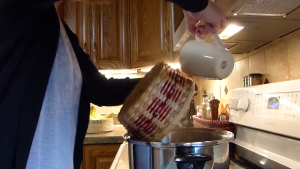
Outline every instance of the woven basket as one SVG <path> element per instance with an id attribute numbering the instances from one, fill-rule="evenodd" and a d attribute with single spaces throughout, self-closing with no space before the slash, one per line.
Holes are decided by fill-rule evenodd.
<path id="1" fill-rule="evenodd" d="M 144 141 L 159 141 L 171 131 L 179 122 L 185 114 L 194 94 L 194 88 L 195 86 L 193 81 L 182 76 L 181 71 L 172 69 L 167 65 L 162 62 L 156 65 L 150 72 L 145 75 L 126 99 L 119 113 L 118 118 L 121 123 L 127 129 L 128 133 L 137 137 Z"/>

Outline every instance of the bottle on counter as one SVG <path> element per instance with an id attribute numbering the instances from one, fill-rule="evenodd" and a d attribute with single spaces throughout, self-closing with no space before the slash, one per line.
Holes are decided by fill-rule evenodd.
<path id="1" fill-rule="evenodd" d="M 206 106 L 207 104 L 206 109 L 206 118 L 207 120 L 211 120 L 212 116 L 211 118 L 211 113 L 210 102 L 214 97 L 212 92 L 211 95 L 210 93 L 207 99 Z"/>
<path id="2" fill-rule="evenodd" d="M 206 120 L 211 120 L 211 108 L 208 106 L 206 109 Z"/>
<path id="3" fill-rule="evenodd" d="M 200 106 L 196 106 L 197 113 L 197 117 L 201 118 L 202 114 L 202 105 Z"/>
<path id="4" fill-rule="evenodd" d="M 209 106 L 211 110 L 211 120 L 218 120 L 218 110 L 220 101 L 217 99 L 215 99 L 214 96 L 212 100 L 210 100 L 209 105 Z"/>
<path id="5" fill-rule="evenodd" d="M 206 119 L 206 114 L 207 112 L 206 105 L 205 101 L 206 103 L 206 99 L 207 95 L 203 95 L 203 102 L 201 106 L 202 107 L 201 116 L 202 119 Z"/>

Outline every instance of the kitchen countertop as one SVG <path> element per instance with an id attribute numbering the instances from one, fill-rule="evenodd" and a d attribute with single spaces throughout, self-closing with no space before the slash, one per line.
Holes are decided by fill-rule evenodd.
<path id="1" fill-rule="evenodd" d="M 123 140 L 123 135 L 127 132 L 125 128 L 121 125 L 114 125 L 114 130 L 109 132 L 100 133 L 92 134 L 86 134 L 86 136 L 84 140 L 84 144 L 98 144 L 115 143 L 123 143 L 124 139 Z"/>

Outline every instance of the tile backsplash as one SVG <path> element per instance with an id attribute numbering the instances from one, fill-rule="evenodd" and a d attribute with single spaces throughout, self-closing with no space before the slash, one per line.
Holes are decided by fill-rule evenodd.
<path id="1" fill-rule="evenodd" d="M 195 105 L 200 105 L 202 102 L 202 96 L 206 90 L 206 94 L 213 94 L 216 98 L 221 100 L 221 103 L 229 103 L 232 92 L 233 89 L 243 87 L 243 77 L 251 73 L 263 73 L 263 83 L 267 77 L 267 80 L 271 83 L 299 79 L 300 79 L 300 29 L 288 35 L 274 41 L 266 45 L 248 53 L 242 54 L 234 54 L 235 60 L 235 64 L 234 69 L 232 73 L 228 78 L 221 80 L 208 80 L 196 78 L 193 79 L 198 86 L 198 95 L 194 97 Z M 226 88 L 228 89 L 228 93 L 226 93 Z"/>

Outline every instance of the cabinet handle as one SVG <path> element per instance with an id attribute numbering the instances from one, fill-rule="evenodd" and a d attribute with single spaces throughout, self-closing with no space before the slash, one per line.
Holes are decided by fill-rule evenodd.
<path id="1" fill-rule="evenodd" d="M 86 51 L 86 43 L 85 41 L 83 48 L 84 52 Z"/>
<path id="2" fill-rule="evenodd" d="M 94 42 L 94 44 L 93 49 L 95 53 L 96 50 L 96 42 Z"/>

